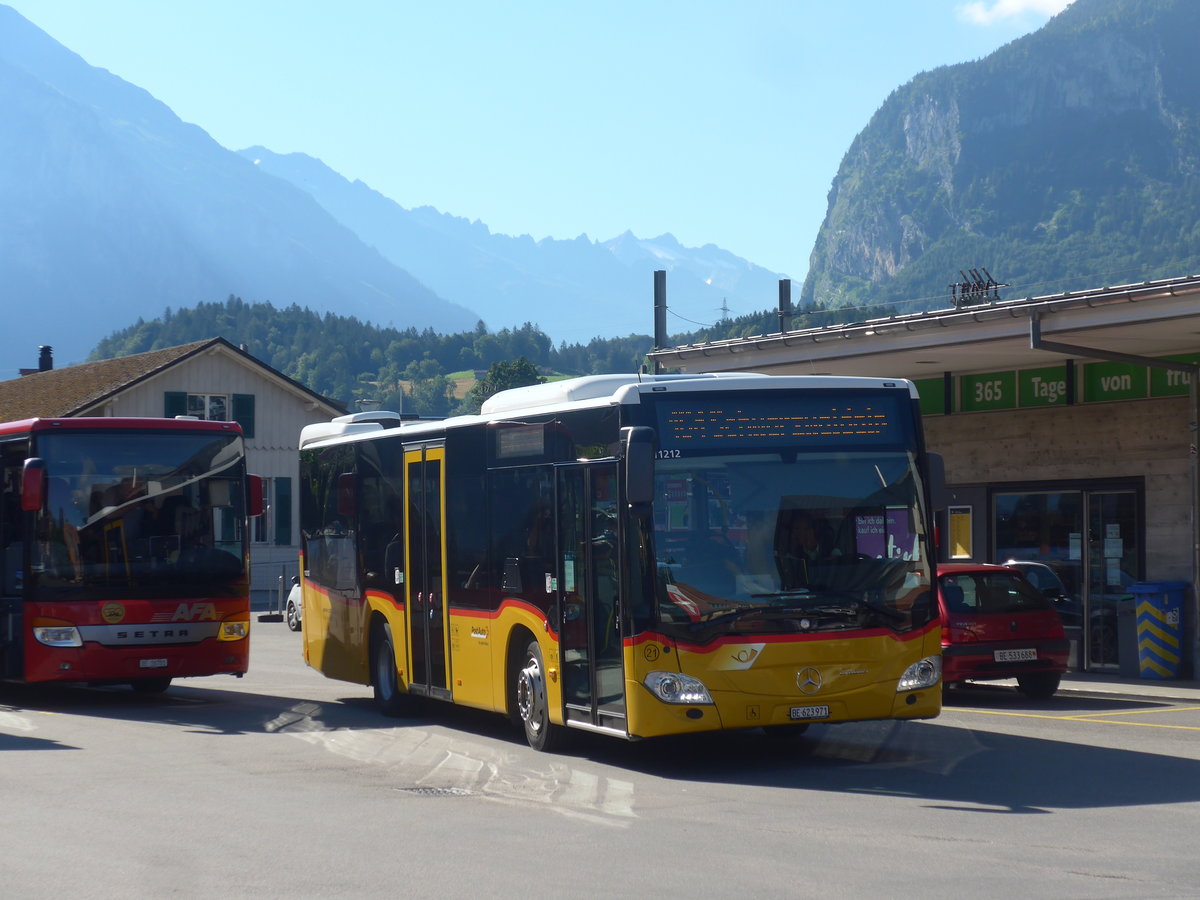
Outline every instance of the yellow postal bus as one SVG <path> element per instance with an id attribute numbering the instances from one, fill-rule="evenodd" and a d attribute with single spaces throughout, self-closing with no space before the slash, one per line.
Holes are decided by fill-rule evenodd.
<path id="1" fill-rule="evenodd" d="M 936 716 L 940 710 L 940 634 L 933 592 L 929 460 L 924 450 L 915 388 L 901 379 L 728 375 L 593 376 L 500 392 L 484 404 L 481 414 L 436 421 L 405 420 L 395 413 L 361 413 L 304 428 L 300 440 L 304 658 L 328 677 L 372 685 L 380 709 L 398 715 L 416 695 L 506 713 L 524 730 L 531 747 L 548 750 L 571 728 L 633 739 L 691 732 L 759 727 L 776 734 L 797 734 L 812 723 Z"/>

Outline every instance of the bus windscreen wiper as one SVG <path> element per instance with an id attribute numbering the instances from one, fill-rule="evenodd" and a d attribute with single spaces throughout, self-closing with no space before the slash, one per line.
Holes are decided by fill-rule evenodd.
<path id="1" fill-rule="evenodd" d="M 794 599 L 809 598 L 818 604 L 831 597 L 850 602 L 899 623 L 908 619 L 905 613 L 885 605 L 848 592 L 816 587 L 812 589 L 802 589 L 750 595 L 757 599 L 773 598 L 778 599 Z M 770 610 L 778 610 L 778 607 L 769 607 Z M 794 609 L 790 612 L 804 611 Z"/>
<path id="2" fill-rule="evenodd" d="M 701 630 L 725 622 L 735 620 L 744 616 L 778 611 L 778 607 L 767 605 L 757 605 L 731 610 L 709 619 L 693 622 L 688 624 L 689 630 Z"/>

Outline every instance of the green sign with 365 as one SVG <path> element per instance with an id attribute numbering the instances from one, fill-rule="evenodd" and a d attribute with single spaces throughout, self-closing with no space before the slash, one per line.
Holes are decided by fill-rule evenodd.
<path id="1" fill-rule="evenodd" d="M 958 376 L 958 409 L 965 412 L 1066 405 L 1069 370 L 1066 364 L 1033 369 L 964 375 Z M 1188 394 L 1191 377 L 1189 373 L 1116 362 L 1083 362 L 1074 367 L 1077 402 L 1085 403 L 1179 396 Z M 944 411 L 937 399 L 936 385 L 931 378 L 922 394 L 922 412 L 929 415 Z M 1173 361 L 1196 365 L 1200 364 L 1200 354 L 1184 354 L 1164 358 Z"/>
<path id="2" fill-rule="evenodd" d="M 1012 371 L 961 376 L 959 380 L 959 408 L 965 412 L 1015 408 L 1017 404 L 1016 373 Z"/>

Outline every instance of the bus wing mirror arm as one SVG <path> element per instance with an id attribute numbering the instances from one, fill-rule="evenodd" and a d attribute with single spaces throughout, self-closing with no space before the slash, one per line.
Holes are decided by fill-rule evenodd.
<path id="1" fill-rule="evenodd" d="M 625 461 L 625 490 L 626 500 L 631 510 L 637 513 L 649 513 L 653 499 L 654 479 L 654 456 L 655 434 L 654 429 L 642 426 L 621 428 L 621 435 Z"/>

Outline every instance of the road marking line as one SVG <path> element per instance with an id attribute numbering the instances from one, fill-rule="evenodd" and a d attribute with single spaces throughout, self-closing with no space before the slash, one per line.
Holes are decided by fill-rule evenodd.
<path id="1" fill-rule="evenodd" d="M 954 707 L 955 711 L 998 716 L 1042 719 L 1060 721 L 1071 721 L 1170 729 L 1200 731 L 1200 726 L 1175 725 L 1146 722 L 1132 722 L 1106 718 L 1111 716 L 1144 715 L 1176 711 L 1200 711 L 1200 707 L 1178 707 L 1124 711 L 1109 713 L 1099 713 L 1068 715 L 1051 715 L 1020 712 L 1010 712 L 960 707 Z"/>

